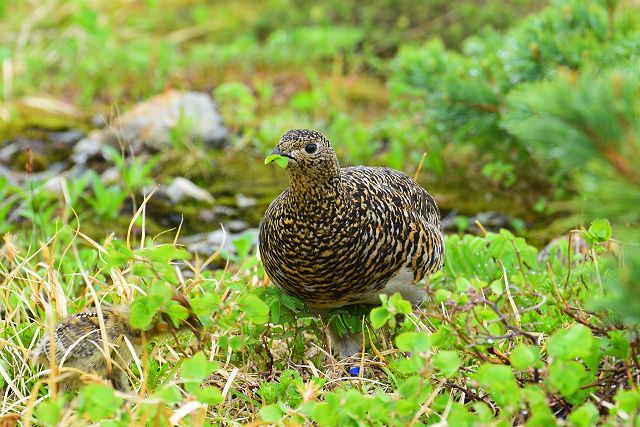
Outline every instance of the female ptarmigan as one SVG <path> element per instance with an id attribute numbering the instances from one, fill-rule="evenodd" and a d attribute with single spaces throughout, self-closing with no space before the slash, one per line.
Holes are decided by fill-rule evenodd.
<path id="1" fill-rule="evenodd" d="M 285 133 L 267 161 L 286 158 L 290 186 L 273 201 L 267 210 L 260 228 L 259 247 L 265 271 L 274 283 L 286 292 L 299 298 L 312 309 L 321 310 L 355 304 L 376 304 L 380 302 L 379 295 L 400 292 L 404 298 L 417 305 L 424 299 L 425 290 L 416 283 L 442 267 L 444 255 L 444 239 L 441 231 L 439 210 L 432 196 L 409 177 L 397 171 L 380 167 L 358 167 L 340 168 L 336 155 L 327 138 L 314 130 L 291 130 Z M 342 356 L 352 350 L 338 348 Z"/>

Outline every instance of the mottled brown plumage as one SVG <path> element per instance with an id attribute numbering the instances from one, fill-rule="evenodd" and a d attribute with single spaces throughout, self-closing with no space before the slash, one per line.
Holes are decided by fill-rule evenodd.
<path id="1" fill-rule="evenodd" d="M 142 337 L 141 331 L 131 328 L 129 324 L 129 312 L 127 306 L 116 306 L 112 307 L 103 307 L 102 311 L 110 356 L 113 361 L 112 366 L 112 375 L 109 375 L 106 359 L 103 353 L 102 337 L 98 315 L 95 311 L 89 311 L 76 314 L 69 317 L 60 322 L 52 335 L 55 339 L 55 350 L 56 362 L 62 366 L 71 367 L 83 372 L 100 376 L 106 378 L 110 378 L 115 388 L 123 391 L 128 390 L 128 378 L 125 371 L 133 357 L 124 340 L 125 337 L 130 341 L 136 352 L 140 351 Z M 51 342 L 52 334 L 45 334 L 37 344 L 32 357 L 34 364 L 42 364 L 46 365 L 50 363 Z M 78 388 L 82 383 L 80 379 L 81 372 L 73 372 L 59 383 L 61 391 L 68 392 Z"/>
<path id="2" fill-rule="evenodd" d="M 125 391 L 130 390 L 126 371 L 134 356 L 125 340 L 129 341 L 135 353 L 139 356 L 142 348 L 142 330 L 134 328 L 130 325 L 130 317 L 129 306 L 123 305 L 103 306 L 101 310 L 107 342 L 107 350 L 112 363 L 112 369 L 110 373 L 103 344 L 99 316 L 96 310 L 87 311 L 75 314 L 59 322 L 52 334 L 46 333 L 37 344 L 32 355 L 32 364 L 50 366 L 51 343 L 52 335 L 55 339 L 55 359 L 58 366 L 72 368 L 69 372 L 65 372 L 60 382 L 60 390 L 64 392 L 72 391 L 82 386 L 81 375 L 85 373 L 99 376 L 110 380 L 116 390 Z M 147 339 L 151 339 L 175 329 L 171 324 L 164 320 L 158 320 L 152 325 L 151 329 L 145 332 Z M 200 327 L 200 322 L 192 315 L 180 326 L 195 331 Z M 187 300 L 180 295 L 176 295 L 172 298 L 190 310 Z"/>
<path id="3" fill-rule="evenodd" d="M 285 133 L 273 153 L 288 157 L 289 187 L 273 201 L 266 212 L 260 228 L 260 253 L 266 272 L 274 283 L 288 293 L 301 299 L 309 306 L 320 310 L 359 303 L 370 304 L 379 303 L 379 294 L 399 292 L 417 306 L 424 298 L 425 290 L 415 284 L 443 266 L 444 242 L 440 227 L 440 215 L 434 199 L 412 179 L 398 171 L 379 167 L 358 167 L 340 168 L 335 153 L 328 140 L 318 132 L 306 130 L 293 130 Z"/>

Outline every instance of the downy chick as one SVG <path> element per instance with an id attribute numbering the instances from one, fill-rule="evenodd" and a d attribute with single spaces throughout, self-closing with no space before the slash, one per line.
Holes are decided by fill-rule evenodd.
<path id="1" fill-rule="evenodd" d="M 84 374 L 93 374 L 110 380 L 115 389 L 122 391 L 130 391 L 128 376 L 126 371 L 134 356 L 124 339 L 129 341 L 134 351 L 139 355 L 142 349 L 142 330 L 134 328 L 130 325 L 130 313 L 128 305 L 115 305 L 101 308 L 107 341 L 107 350 L 112 361 L 112 368 L 110 373 L 104 349 L 98 313 L 94 310 L 77 313 L 61 321 L 52 334 L 47 333 L 39 341 L 32 356 L 32 364 L 50 366 L 51 339 L 56 340 L 54 345 L 56 363 L 63 367 L 72 368 L 71 372 L 63 372 L 59 387 L 62 392 L 70 392 L 79 388 L 83 383 L 80 377 Z M 170 323 L 160 320 L 153 325 L 152 329 L 144 332 L 148 340 L 163 335 L 174 329 Z M 195 331 L 201 326 L 193 314 L 180 329 L 187 327 Z M 183 297 L 173 297 L 182 304 L 188 304 Z"/>

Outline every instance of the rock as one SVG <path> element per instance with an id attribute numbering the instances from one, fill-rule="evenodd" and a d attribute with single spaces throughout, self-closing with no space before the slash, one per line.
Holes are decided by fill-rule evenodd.
<path id="1" fill-rule="evenodd" d="M 214 209 L 213 208 L 209 209 L 199 209 L 197 217 L 199 221 L 206 224 L 210 224 L 214 222 L 218 219 L 218 217 Z"/>
<path id="2" fill-rule="evenodd" d="M 218 205 L 213 208 L 213 213 L 218 216 L 223 216 L 232 217 L 236 215 L 237 215 L 237 211 L 231 207 L 222 205 Z"/>
<path id="3" fill-rule="evenodd" d="M 613 239 L 597 245 L 601 248 L 593 252 L 591 247 L 580 231 L 571 231 L 569 237 L 567 234 L 552 239 L 539 253 L 537 259 L 539 263 L 545 263 L 554 259 L 560 261 L 563 265 L 567 265 L 569 260 L 569 254 L 572 260 L 572 264 L 577 264 L 582 260 L 590 260 L 594 253 L 598 256 L 602 248 L 609 254 L 619 259 L 622 255 L 622 248 L 618 241 Z M 575 256 L 580 254 L 580 258 Z"/>
<path id="4" fill-rule="evenodd" d="M 578 254 L 582 255 L 585 259 L 590 253 L 591 249 L 588 243 L 579 232 L 571 232 L 570 236 L 564 235 L 555 238 L 544 247 L 539 253 L 537 259 L 539 263 L 544 263 L 550 260 L 551 256 L 560 261 L 564 265 L 566 265 L 568 261 L 567 257 L 570 253 L 572 257 Z"/>
<path id="5" fill-rule="evenodd" d="M 18 172 L 28 172 L 26 165 L 28 162 L 32 172 L 41 172 L 45 170 L 55 163 L 63 163 L 64 168 L 69 165 L 68 160 L 72 146 L 85 134 L 78 130 L 55 131 L 37 130 L 27 130 L 25 135 L 19 135 L 2 143 L 0 147 L 0 163 Z"/>
<path id="6" fill-rule="evenodd" d="M 196 252 L 202 254 L 209 254 L 213 253 L 221 247 L 227 252 L 235 251 L 232 244 L 232 235 L 221 229 L 212 232 L 195 234 L 181 239 L 182 242 L 187 248 L 192 253 Z"/>
<path id="7" fill-rule="evenodd" d="M 107 126 L 109 122 L 108 117 L 101 113 L 97 113 L 92 117 L 90 122 L 93 127 L 98 128 L 103 128 Z"/>
<path id="8" fill-rule="evenodd" d="M 490 211 L 488 212 L 484 212 L 478 213 L 475 217 L 471 218 L 470 225 L 470 229 L 474 232 L 480 232 L 481 230 L 475 225 L 476 221 L 483 225 L 487 230 L 497 231 L 503 228 L 509 228 L 511 223 L 512 217 L 506 214 L 500 212 Z"/>
<path id="9" fill-rule="evenodd" d="M 11 185 L 23 185 L 30 180 L 39 181 L 45 181 L 50 179 L 60 173 L 64 170 L 64 166 L 59 163 L 54 164 L 45 171 L 32 173 L 17 171 L 12 170 L 0 164 L 0 176 L 5 177 Z"/>
<path id="10" fill-rule="evenodd" d="M 250 228 L 240 233 L 233 233 L 225 229 L 221 229 L 208 233 L 200 233 L 182 238 L 181 241 L 187 248 L 192 253 L 196 252 L 200 254 L 209 255 L 221 248 L 227 253 L 233 256 L 236 255 L 236 249 L 232 242 L 241 237 L 245 237 L 245 234 L 251 234 L 253 239 L 252 246 L 257 245 L 258 235 L 258 230 L 255 228 Z"/>
<path id="11" fill-rule="evenodd" d="M 50 192 L 58 195 L 63 194 L 69 187 L 69 185 L 75 181 L 86 179 L 86 171 L 79 167 L 74 167 L 67 170 L 62 170 L 59 166 L 55 175 L 42 175 L 46 180 L 43 185 L 43 188 Z M 85 181 L 85 187 L 91 187 L 91 179 Z"/>
<path id="12" fill-rule="evenodd" d="M 0 163 L 1 163 L 6 165 L 10 163 L 11 159 L 14 155 L 16 153 L 20 150 L 20 146 L 15 143 L 10 143 L 0 148 Z"/>
<path id="13" fill-rule="evenodd" d="M 68 129 L 70 130 L 55 132 L 48 132 L 47 136 L 50 141 L 56 144 L 63 145 L 63 146 L 67 145 L 69 146 L 74 144 L 81 140 L 85 135 L 83 131 L 76 129 Z"/>
<path id="14" fill-rule="evenodd" d="M 246 230 L 249 229 L 249 225 L 247 222 L 240 220 L 231 220 L 227 222 L 226 221 L 225 226 L 230 232 L 235 233 L 241 232 Z"/>
<path id="15" fill-rule="evenodd" d="M 66 188 L 67 182 L 66 178 L 62 175 L 57 175 L 46 181 L 43 186 L 48 192 L 59 195 L 63 193 L 64 189 Z"/>
<path id="16" fill-rule="evenodd" d="M 256 199 L 252 197 L 248 197 L 241 193 L 236 194 L 236 206 L 241 209 L 252 207 L 256 205 L 257 204 L 257 200 Z"/>
<path id="17" fill-rule="evenodd" d="M 14 185 L 18 183 L 16 175 L 16 173 L 3 165 L 0 162 L 0 177 L 5 178 L 9 184 Z"/>
<path id="18" fill-rule="evenodd" d="M 177 203 L 185 199 L 191 199 L 204 202 L 211 203 L 214 201 L 213 196 L 206 190 L 198 186 L 186 178 L 180 177 L 176 177 L 171 184 L 163 189 L 162 191 L 173 203 Z"/>
<path id="19" fill-rule="evenodd" d="M 24 163 L 28 156 L 30 150 L 33 157 L 41 156 L 46 160 L 48 154 L 47 151 L 47 145 L 43 140 L 23 136 L 19 136 L 0 149 L 0 162 L 10 167 L 15 170 L 24 171 Z"/>
<path id="20" fill-rule="evenodd" d="M 209 208 L 204 208 L 199 210 L 198 215 L 198 219 L 204 223 L 218 223 L 224 222 L 225 219 L 234 218 L 238 216 L 237 210 L 231 207 L 222 205 L 216 205 Z"/>
<path id="21" fill-rule="evenodd" d="M 195 92 L 185 92 L 174 90 L 169 90 L 135 106 L 120 117 L 115 118 L 108 127 L 100 130 L 94 130 L 85 138 L 78 142 L 74 148 L 73 160 L 77 163 L 84 163 L 92 157 L 99 155 L 103 146 L 108 145 L 117 146 L 119 141 L 135 153 L 139 152 L 145 147 L 161 150 L 171 146 L 171 131 L 177 126 L 185 126 L 185 137 L 195 140 L 200 140 L 213 149 L 223 145 L 228 137 L 228 132 L 216 110 L 216 106 L 212 98 L 207 94 Z"/>
<path id="22" fill-rule="evenodd" d="M 106 185 L 110 185 L 115 184 L 121 181 L 121 174 L 119 168 L 115 166 L 105 169 L 100 176 L 101 182 Z"/>
<path id="23" fill-rule="evenodd" d="M 469 225 L 466 232 L 476 234 L 481 234 L 482 230 L 475 224 L 477 220 L 487 231 L 497 231 L 503 228 L 511 228 L 512 217 L 500 212 L 490 211 L 488 212 L 481 212 L 474 216 L 468 218 L 468 223 Z M 456 221 L 457 211 L 453 209 L 447 216 L 442 219 L 442 227 L 444 231 L 454 232 L 458 231 L 458 225 Z"/>

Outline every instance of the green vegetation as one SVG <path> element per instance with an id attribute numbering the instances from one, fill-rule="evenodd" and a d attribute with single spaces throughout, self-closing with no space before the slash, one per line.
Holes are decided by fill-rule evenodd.
<path id="1" fill-rule="evenodd" d="M 54 187 L 43 172 L 62 162 L 69 169 L 68 152 L 57 152 L 45 137 L 44 150 L 24 150 L 12 156 L 0 184 L 0 387 L 3 416 L 21 413 L 23 425 L 230 425 L 260 422 L 277 425 L 503 425 L 640 426 L 640 300 L 640 173 L 637 165 L 640 158 L 640 12 L 636 1 L 582 0 L 485 2 L 465 1 L 402 2 L 378 0 L 366 6 L 351 0 L 324 3 L 246 0 L 209 5 L 192 1 L 161 2 L 11 1 L 0 5 L 0 61 L 2 68 L 0 115 L 2 143 L 44 136 L 49 129 L 87 128 L 96 112 L 109 117 L 113 105 L 122 110 L 169 87 L 211 92 L 233 137 L 222 151 L 207 150 L 200 141 L 188 141 L 189 122 L 181 121 L 171 132 L 168 150 L 133 156 L 124 150 L 105 150 L 105 160 L 70 178 L 61 177 Z M 242 191 L 259 199 L 243 218 L 255 226 L 266 204 L 284 185 L 281 169 L 263 167 L 263 159 L 286 129 L 299 127 L 322 129 L 334 143 L 342 163 L 387 165 L 413 174 L 420 164 L 419 181 L 433 191 L 445 214 L 456 208 L 462 213 L 454 221 L 461 233 L 448 235 L 445 268 L 430 279 L 427 302 L 416 312 L 398 294 L 382 299 L 379 308 L 335 311 L 329 325 L 338 333 L 362 333 L 367 355 L 339 362 L 326 353 L 326 324 L 268 282 L 254 248 L 252 230 L 231 237 L 231 245 L 210 247 L 206 253 L 191 253 L 179 243 L 186 233 L 196 232 L 203 204 L 166 206 L 149 192 L 178 175 L 209 188 L 223 208 Z M 136 391 L 122 394 L 100 379 L 90 378 L 77 395 L 62 396 L 30 362 L 29 352 L 53 320 L 102 302 L 131 304 L 133 326 L 147 328 L 161 316 L 178 325 L 188 313 L 170 297 L 174 288 L 186 296 L 204 328 L 198 338 L 188 331 L 149 343 L 128 370 Z M 470 216 L 490 209 L 510 214 L 509 230 L 484 230 L 472 236 Z M 161 225 L 177 211 L 176 227 Z M 9 172 L 24 172 L 25 180 L 14 180 Z M 559 236 L 549 248 L 539 245 Z"/>

